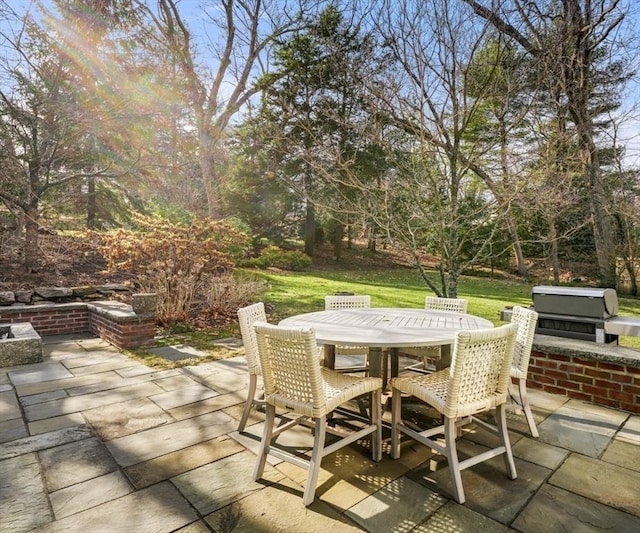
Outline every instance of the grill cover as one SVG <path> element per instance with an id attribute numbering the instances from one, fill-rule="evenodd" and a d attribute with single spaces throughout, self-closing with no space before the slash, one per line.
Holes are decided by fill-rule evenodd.
<path id="1" fill-rule="evenodd" d="M 532 298 L 535 310 L 540 313 L 600 319 L 607 319 L 618 314 L 618 302 L 616 290 L 608 288 L 587 288 L 544 286 L 535 286 L 532 291 Z"/>

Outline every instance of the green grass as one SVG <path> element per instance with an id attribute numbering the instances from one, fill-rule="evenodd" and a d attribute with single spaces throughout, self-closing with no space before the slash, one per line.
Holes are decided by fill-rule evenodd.
<path id="1" fill-rule="evenodd" d="M 265 302 L 274 305 L 269 319 L 276 322 L 283 318 L 301 313 L 324 309 L 324 296 L 339 291 L 346 291 L 358 294 L 370 294 L 373 307 L 423 307 L 425 294 L 433 294 L 414 269 L 390 269 L 367 271 L 331 271 L 295 273 L 252 271 L 252 275 L 266 280 L 269 284 L 269 290 L 263 297 Z M 497 325 L 501 324 L 500 311 L 506 306 L 522 305 L 526 306 L 531 305 L 531 293 L 533 286 L 540 283 L 528 283 L 496 278 L 464 276 L 460 278 L 458 296 L 469 300 L 468 312 L 488 319 Z M 623 297 L 619 295 L 620 315 L 640 316 L 640 298 Z M 624 337 L 620 339 L 620 345 L 640 349 L 640 338 Z"/>
<path id="2" fill-rule="evenodd" d="M 324 309 L 324 296 L 340 291 L 371 295 L 373 307 L 423 307 L 425 295 L 433 294 L 414 269 L 391 268 L 387 270 L 340 270 L 305 272 L 279 272 L 244 269 L 238 269 L 238 273 L 268 281 L 269 290 L 258 298 L 272 306 L 268 319 L 274 323 L 292 315 Z M 501 278 L 462 276 L 459 281 L 459 296 L 469 300 L 469 313 L 488 319 L 496 325 L 501 325 L 500 313 L 506 306 L 523 305 L 530 306 L 532 287 L 541 283 L 528 283 Z M 170 333 L 158 340 L 157 345 L 187 344 L 206 351 L 211 351 L 211 359 L 226 357 L 233 354 L 225 349 L 211 349 L 211 341 L 216 338 L 239 336 L 239 329 L 236 323 L 215 331 L 193 331 L 181 333 Z M 619 295 L 620 315 L 640 316 L 640 299 Z M 148 364 L 166 365 L 172 367 L 195 363 L 190 361 L 173 364 L 167 363 L 140 349 L 135 355 Z M 640 350 L 640 337 L 621 337 L 619 344 Z"/>
<path id="3" fill-rule="evenodd" d="M 324 309 L 324 295 L 346 290 L 358 294 L 370 294 L 374 307 L 423 307 L 425 294 L 433 294 L 426 286 L 415 270 L 403 269 L 393 269 L 385 271 L 344 271 L 289 273 L 255 272 L 256 275 L 268 281 L 270 288 L 265 295 L 265 301 L 275 306 L 273 316 L 277 319 L 299 313 Z M 521 304 L 528 305 L 531 300 L 531 286 L 507 280 L 470 277 L 460 278 L 459 296 L 469 299 L 469 312 L 487 318 L 496 324 L 500 323 L 499 313 L 504 307 Z"/>

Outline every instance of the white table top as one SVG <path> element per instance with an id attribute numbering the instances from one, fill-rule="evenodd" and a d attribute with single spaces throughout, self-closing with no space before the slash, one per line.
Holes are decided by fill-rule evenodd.
<path id="1" fill-rule="evenodd" d="M 472 315 L 446 311 L 405 308 L 360 308 L 315 312 L 298 315 L 282 320 L 279 325 L 291 327 L 309 327 L 314 328 L 318 344 L 365 346 L 383 348 L 423 346 L 453 344 L 456 331 L 480 329 L 493 327 L 493 323 L 483 318 Z"/>

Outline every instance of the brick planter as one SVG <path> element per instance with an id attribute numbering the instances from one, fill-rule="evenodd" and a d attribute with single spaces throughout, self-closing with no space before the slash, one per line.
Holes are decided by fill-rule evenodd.
<path id="1" fill-rule="evenodd" d="M 154 314 L 136 315 L 130 306 L 116 301 L 100 301 L 102 302 L 34 305 L 14 305 L 10 307 L 0 307 L 0 322 L 14 324 L 27 322 L 31 324 L 36 332 L 42 336 L 91 332 L 120 348 L 136 348 L 152 345 L 154 341 L 156 319 Z"/>

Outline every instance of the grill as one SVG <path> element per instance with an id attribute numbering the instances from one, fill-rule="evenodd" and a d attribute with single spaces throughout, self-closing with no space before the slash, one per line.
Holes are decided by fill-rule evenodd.
<path id="1" fill-rule="evenodd" d="M 619 335 L 625 335 L 636 336 L 640 335 L 640 318 L 618 317 L 618 300 L 616 290 L 607 288 L 583 288 L 544 286 L 535 286 L 532 291 L 533 306 L 539 315 L 536 332 L 540 334 L 572 338 L 602 343 L 617 343 Z"/>

